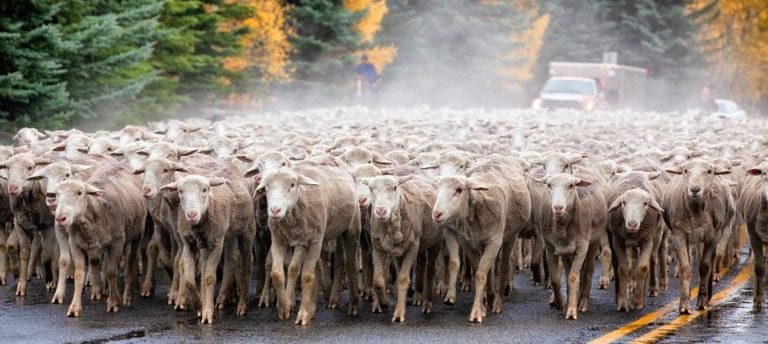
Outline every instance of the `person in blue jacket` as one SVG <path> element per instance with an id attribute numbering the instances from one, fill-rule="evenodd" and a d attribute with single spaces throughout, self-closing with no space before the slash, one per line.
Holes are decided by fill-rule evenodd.
<path id="1" fill-rule="evenodd" d="M 369 94 L 374 89 L 379 78 L 376 68 L 368 59 L 368 55 L 364 54 L 361 57 L 361 62 L 355 68 L 355 73 L 357 81 L 357 96 L 359 97 L 363 95 L 364 93 Z"/>

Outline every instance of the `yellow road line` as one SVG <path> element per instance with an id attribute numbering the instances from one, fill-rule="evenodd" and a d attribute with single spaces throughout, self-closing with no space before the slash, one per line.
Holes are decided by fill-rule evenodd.
<path id="1" fill-rule="evenodd" d="M 634 340 L 633 343 L 643 343 L 656 342 L 697 318 L 707 313 L 707 311 L 696 311 L 689 315 L 682 315 L 673 320 L 669 323 L 658 328 Z M 751 274 L 751 264 L 747 264 L 734 279 L 730 282 L 728 286 L 724 288 L 713 296 L 710 301 L 709 307 L 710 309 L 726 301 L 731 295 L 739 290 L 746 282 L 750 280 Z"/>

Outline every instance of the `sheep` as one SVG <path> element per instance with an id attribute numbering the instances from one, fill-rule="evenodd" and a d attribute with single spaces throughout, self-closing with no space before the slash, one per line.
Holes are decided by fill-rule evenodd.
<path id="1" fill-rule="evenodd" d="M 747 170 L 748 178 L 742 187 L 738 200 L 740 214 L 747 226 L 747 231 L 753 255 L 754 290 L 753 301 L 753 309 L 761 312 L 765 302 L 764 297 L 764 293 L 766 264 L 765 260 L 764 247 L 768 241 L 768 231 L 765 220 L 768 207 L 768 162 L 763 162 Z"/>
<path id="2" fill-rule="evenodd" d="M 13 139 L 18 141 L 19 146 L 33 147 L 38 145 L 39 139 L 47 136 L 34 128 L 21 128 L 13 137 Z"/>
<path id="3" fill-rule="evenodd" d="M 189 175 L 162 187 L 161 190 L 178 191 L 179 202 L 177 231 L 182 242 L 181 278 L 176 303 L 179 309 L 186 309 L 187 294 L 190 294 L 203 324 L 213 322 L 214 301 L 213 296 L 216 283 L 216 272 L 223 252 L 225 256 L 225 264 L 234 264 L 235 249 L 240 258 L 237 315 L 246 315 L 251 274 L 251 249 L 256 231 L 252 201 L 243 179 L 233 165 L 228 165 L 213 174 L 213 178 L 196 175 Z M 200 255 L 201 273 L 201 296 L 197 294 L 195 279 L 196 253 Z M 222 286 L 217 304 L 223 304 L 227 287 Z"/>
<path id="4" fill-rule="evenodd" d="M 385 292 L 384 271 L 387 267 L 387 257 L 397 258 L 398 263 L 397 292 L 397 299 L 392 322 L 405 322 L 405 306 L 407 290 L 410 284 L 411 269 L 420 254 L 427 256 L 417 270 L 417 278 L 415 303 L 420 302 L 423 294 L 422 312 L 431 314 L 435 260 L 439 252 L 442 238 L 439 227 L 432 221 L 431 213 L 436 197 L 434 186 L 422 178 L 385 176 L 379 176 L 362 182 L 369 186 L 371 191 L 370 203 L 371 213 L 370 233 L 372 241 L 373 253 L 374 282 L 376 294 L 372 308 L 374 313 L 379 313 L 389 305 L 389 299 Z M 426 283 L 422 280 L 426 272 Z"/>
<path id="5" fill-rule="evenodd" d="M 729 171 L 700 159 L 695 159 L 665 171 L 670 174 L 675 175 L 670 182 L 664 194 L 662 205 L 664 212 L 663 218 L 669 230 L 680 271 L 681 293 L 678 311 L 682 314 L 691 314 L 690 288 L 691 268 L 689 253 L 696 245 L 704 244 L 698 253 L 699 275 L 699 291 L 696 310 L 706 310 L 712 293 L 713 264 L 717 244 L 725 227 L 729 225 L 735 213 L 734 201 L 727 183 L 718 176 L 729 174 Z"/>
<path id="6" fill-rule="evenodd" d="M 293 169 L 281 168 L 264 176 L 257 190 L 264 190 L 267 198 L 271 236 L 272 277 L 278 300 L 278 319 L 283 320 L 288 319 L 293 305 L 293 289 L 300 269 L 303 297 L 295 324 L 308 325 L 315 315 L 318 286 L 315 270 L 324 242 L 343 236 L 350 295 L 348 314 L 357 315 L 359 311 L 359 296 L 357 290 L 357 271 L 354 257 L 357 250 L 360 231 L 360 212 L 355 193 L 354 182 L 351 176 L 341 168 L 329 167 L 320 168 L 306 166 Z M 293 255 L 288 269 L 287 284 L 283 266 L 289 247 L 293 247 Z"/>
<path id="7" fill-rule="evenodd" d="M 9 253 L 6 245 L 9 234 L 13 225 L 13 212 L 11 211 L 10 198 L 8 194 L 7 182 L 6 181 L 7 177 L 1 169 L 0 171 L 0 285 L 4 285 L 8 283 Z M 13 150 L 6 147 L 0 146 L 0 161 L 3 161 L 9 158 L 13 155 Z"/>
<path id="8" fill-rule="evenodd" d="M 10 198 L 10 207 L 14 216 L 14 225 L 18 233 L 19 247 L 19 274 L 16 293 L 17 296 L 25 296 L 26 292 L 28 279 L 36 265 L 36 252 L 32 252 L 32 237 L 35 231 L 40 231 L 48 235 L 53 235 L 53 217 L 45 202 L 45 193 L 41 182 L 30 182 L 25 179 L 33 174 L 38 166 L 44 166 L 52 163 L 50 159 L 25 153 L 26 154 L 17 154 L 0 163 L 0 170 L 7 169 L 7 192 Z M 45 250 L 46 253 L 54 254 L 49 250 Z M 52 276 L 46 276 L 52 278 L 48 280 L 53 281 Z"/>
<path id="9" fill-rule="evenodd" d="M 616 278 L 618 311 L 630 311 L 627 293 L 630 280 L 634 281 L 636 285 L 634 289 L 633 309 L 643 309 L 646 275 L 650 269 L 651 277 L 651 294 L 655 293 L 657 281 L 656 270 L 651 261 L 659 261 L 655 258 L 661 238 L 661 215 L 663 211 L 658 202 L 660 195 L 653 187 L 649 180 L 659 177 L 660 173 L 654 172 L 650 176 L 643 172 L 628 172 L 618 175 L 612 184 L 607 199 L 611 205 L 608 209 L 608 229 L 611 236 L 613 252 L 616 256 L 617 264 L 616 268 L 618 277 Z M 630 258 L 627 254 L 628 249 L 639 249 L 639 257 L 634 263 L 634 267 L 630 269 Z M 667 267 L 662 262 L 662 271 Z"/>
<path id="10" fill-rule="evenodd" d="M 567 276 L 567 304 L 565 310 L 565 320 L 578 320 L 578 311 L 584 312 L 588 311 L 592 272 L 594 268 L 594 259 L 600 243 L 600 237 L 606 226 L 607 210 L 604 194 L 588 180 L 566 173 L 557 173 L 550 176 L 537 179 L 536 182 L 546 185 L 548 197 L 544 197 L 541 215 L 541 231 L 546 244 L 545 251 L 551 285 L 553 290 L 550 305 L 560 310 L 564 309 L 560 289 L 560 271 L 559 263 L 561 259 L 565 265 L 565 272 Z"/>
<path id="11" fill-rule="evenodd" d="M 138 271 L 138 252 L 145 223 L 147 211 L 141 196 L 139 180 L 130 174 L 131 170 L 127 165 L 104 166 L 97 171 L 85 182 L 74 180 L 64 181 L 56 187 L 56 208 L 55 215 L 57 231 L 67 231 L 69 251 L 62 245 L 59 260 L 59 268 L 64 272 L 68 267 L 70 256 L 75 268 L 75 281 L 73 298 L 66 315 L 70 317 L 80 317 L 82 313 L 81 299 L 85 276 L 86 253 L 89 257 L 101 257 L 103 253 L 106 258 L 105 265 L 109 287 L 109 294 L 107 305 L 107 312 L 119 312 L 121 300 L 117 282 L 120 259 L 125 254 L 125 279 L 122 305 L 132 305 L 134 288 Z"/>
<path id="12" fill-rule="evenodd" d="M 450 256 L 448 289 L 445 298 L 445 303 L 454 304 L 456 297 L 456 282 L 459 265 L 459 244 L 470 260 L 475 274 L 475 297 L 469 317 L 469 322 L 483 322 L 486 316 L 486 310 L 483 300 L 486 283 L 490 283 L 489 303 L 493 313 L 502 313 L 502 293 L 508 277 L 511 248 L 521 229 L 525 227 L 530 218 L 531 208 L 530 196 L 519 166 L 490 161 L 485 165 L 477 166 L 471 175 L 447 176 L 440 177 L 437 183 L 437 197 L 431 218 L 440 224 L 452 221 L 458 221 L 458 227 L 444 226 L 445 244 Z M 489 274 L 501 249 L 500 280 L 494 285 L 493 274 Z"/>
<path id="13" fill-rule="evenodd" d="M 363 183 L 366 180 L 381 175 L 381 170 L 372 164 L 362 164 L 353 169 L 352 174 L 355 184 L 357 196 L 357 201 L 360 207 L 361 213 L 361 233 L 360 242 L 362 265 L 362 288 L 363 286 L 362 295 L 365 300 L 373 300 L 373 274 L 372 251 L 372 246 L 370 230 L 371 218 L 370 204 L 371 202 L 371 191 L 369 186 Z"/>

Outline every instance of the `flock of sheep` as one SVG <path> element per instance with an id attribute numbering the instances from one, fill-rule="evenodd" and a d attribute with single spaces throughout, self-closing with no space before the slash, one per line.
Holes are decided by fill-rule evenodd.
<path id="1" fill-rule="evenodd" d="M 338 308 L 342 291 L 348 289 L 348 315 L 360 313 L 360 299 L 370 300 L 373 313 L 388 312 L 391 291 L 395 295 L 391 321 L 405 321 L 407 299 L 412 288 L 412 303 L 430 314 L 436 293 L 447 305 L 456 303 L 457 288 L 475 293 L 468 320 L 482 323 L 489 313 L 501 313 L 516 269 L 531 268 L 533 283 L 553 288 L 549 303 L 571 319 L 588 310 L 594 269 L 600 265 L 599 289 L 607 288 L 613 278 L 618 312 L 644 308 L 645 298 L 667 290 L 670 272 L 680 277 L 680 313 L 691 313 L 690 286 L 694 261 L 698 267 L 699 294 L 695 309 L 706 309 L 720 270 L 735 261 L 741 224 L 746 224 L 754 258 L 755 286 L 754 307 L 762 309 L 765 262 L 762 246 L 768 239 L 768 161 L 765 154 L 767 121 L 727 122 L 691 114 L 509 110 L 439 110 L 423 108 L 372 111 L 362 108 L 345 108 L 226 119 L 215 123 L 204 120 L 173 121 L 92 133 L 74 130 L 41 133 L 29 127 L 17 131 L 15 146 L 0 146 L 0 284 L 7 284 L 15 274 L 17 296 L 23 297 L 33 276 L 44 278 L 47 288 L 56 290 L 51 303 L 65 303 L 67 278 L 74 278 L 74 290 L 67 316 L 81 317 L 83 288 L 88 285 L 91 300 L 107 297 L 107 310 L 117 312 L 121 306 L 131 304 L 137 289 L 142 297 L 153 297 L 158 269 L 172 280 L 166 300 L 178 310 L 194 309 L 203 323 L 213 323 L 215 309 L 236 303 L 237 315 L 246 314 L 253 271 L 258 285 L 259 307 L 277 306 L 277 317 L 306 325 L 315 317 L 320 291 L 330 308 Z M 561 279 L 567 283 L 565 299 L 561 293 Z M 117 279 L 124 275 L 122 294 Z"/>

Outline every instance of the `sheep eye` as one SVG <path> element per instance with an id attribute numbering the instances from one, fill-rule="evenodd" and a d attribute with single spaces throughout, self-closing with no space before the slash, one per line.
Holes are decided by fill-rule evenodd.
<path id="1" fill-rule="evenodd" d="M 163 172 L 163 173 L 167 173 L 170 171 L 168 169 L 164 169 Z"/>
<path id="2" fill-rule="evenodd" d="M 68 172 L 66 175 L 65 173 L 65 178 L 69 178 L 70 176 L 70 175 Z"/>
<path id="3" fill-rule="evenodd" d="M 461 194 L 463 191 L 463 189 L 461 188 L 457 188 L 456 190 L 456 194 Z"/>
<path id="4" fill-rule="evenodd" d="M 687 169 L 684 169 L 683 172 L 685 174 L 689 173 L 688 172 Z"/>
<path id="5" fill-rule="evenodd" d="M 295 187 L 295 183 L 291 183 L 290 185 L 290 189 L 291 188 Z"/>
<path id="6" fill-rule="evenodd" d="M 32 167 L 28 167 L 28 171 L 32 171 L 33 168 Z"/>
<path id="7" fill-rule="evenodd" d="M 78 192 L 77 195 L 78 196 L 82 196 L 82 192 Z"/>
<path id="8" fill-rule="evenodd" d="M 643 204 L 644 207 L 647 207 L 648 205 L 647 201 L 646 203 L 645 201 Z"/>
<path id="9" fill-rule="evenodd" d="M 459 168 L 462 169 L 464 168 L 464 165 L 460 165 Z"/>
<path id="10" fill-rule="evenodd" d="M 712 170 L 711 169 L 707 171 L 707 174 L 712 174 Z"/>
<path id="11" fill-rule="evenodd" d="M 624 207 L 626 204 L 626 202 L 624 201 L 621 202 L 622 207 Z"/>
<path id="12" fill-rule="evenodd" d="M 283 167 L 287 166 L 286 165 L 286 163 L 284 162 L 280 165 Z"/>
<path id="13" fill-rule="evenodd" d="M 204 194 L 205 193 L 209 192 L 208 191 L 207 187 L 206 189 L 203 189 Z"/>
<path id="14" fill-rule="evenodd" d="M 114 149 L 110 147 L 106 149 L 109 151 L 112 151 Z"/>
<path id="15" fill-rule="evenodd" d="M 369 160 L 368 163 L 371 164 L 373 163 L 372 160 Z"/>
<path id="16" fill-rule="evenodd" d="M 140 139 L 139 138 L 135 138 L 134 142 L 135 141 L 140 141 Z"/>

